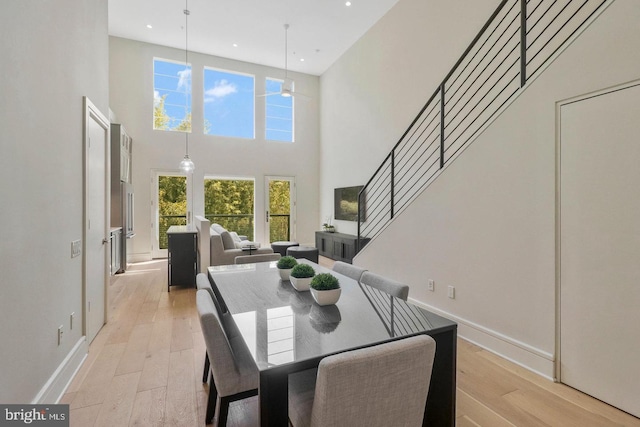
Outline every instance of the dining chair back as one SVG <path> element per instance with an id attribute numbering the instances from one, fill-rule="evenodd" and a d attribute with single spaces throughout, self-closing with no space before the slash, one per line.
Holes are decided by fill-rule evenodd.
<path id="1" fill-rule="evenodd" d="M 235 259 L 235 264 L 242 264 L 262 262 L 277 261 L 281 258 L 281 254 L 276 252 L 277 253 L 263 254 L 247 255 L 237 256 Z"/>
<path id="2" fill-rule="evenodd" d="M 290 421 L 294 427 L 310 425 L 314 427 L 344 425 L 383 426 L 399 425 L 408 426 L 417 426 L 422 425 L 432 371 L 436 345 L 434 339 L 425 334 L 366 348 L 342 353 L 324 358 L 320 363 L 317 370 L 317 376 L 309 381 L 311 370 L 289 376 L 289 409 Z"/>
<path id="3" fill-rule="evenodd" d="M 210 387 L 206 415 L 206 424 L 212 423 L 217 407 L 219 408 L 218 425 L 225 426 L 230 402 L 257 395 L 259 378 L 257 367 L 242 337 L 238 336 L 228 336 L 223 328 L 221 320 L 210 293 L 206 290 L 202 289 L 196 292 L 196 304 L 206 347 L 211 363 Z M 219 398 L 221 404 L 217 404 Z"/>
<path id="4" fill-rule="evenodd" d="M 405 284 L 389 279 L 385 277 L 369 271 L 365 271 L 362 275 L 360 282 L 383 291 L 394 297 L 407 301 L 409 290 L 409 286 Z"/>
<path id="5" fill-rule="evenodd" d="M 336 261 L 332 267 L 333 271 L 351 278 L 357 281 L 360 281 L 362 275 L 366 270 L 362 268 L 340 261 Z"/>
<path id="6" fill-rule="evenodd" d="M 207 275 L 203 273 L 196 274 L 196 286 L 198 290 L 206 290 L 210 295 L 219 316 L 223 322 L 223 328 L 228 322 L 227 316 L 229 316 L 228 311 L 226 314 L 220 305 L 217 297 L 215 294 Z M 205 351 L 205 356 L 203 373 L 202 382 L 205 383 L 208 381 L 210 365 L 210 362 L 208 352 Z M 230 332 L 228 327 L 224 329 L 226 329 L 228 334 Z"/>

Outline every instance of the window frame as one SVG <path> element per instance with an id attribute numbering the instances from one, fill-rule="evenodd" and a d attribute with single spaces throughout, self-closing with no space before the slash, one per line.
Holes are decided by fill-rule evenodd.
<path id="1" fill-rule="evenodd" d="M 268 99 L 273 96 L 279 96 L 277 95 L 270 95 L 265 97 L 265 103 L 264 112 L 265 116 L 264 125 L 264 137 L 265 141 L 275 142 L 290 143 L 295 143 L 295 95 L 291 96 L 291 113 L 290 117 L 291 127 L 291 140 L 274 139 L 268 138 L 269 122 L 269 117 L 267 113 L 267 109 L 269 105 Z M 267 88 L 269 80 L 270 81 L 276 82 L 280 83 L 280 91 L 285 83 L 285 79 L 276 78 L 267 76 L 265 79 L 265 89 Z M 291 79 L 291 90 L 294 91 L 295 82 Z"/>
<path id="2" fill-rule="evenodd" d="M 152 66 L 152 81 L 153 91 L 152 106 L 153 110 L 152 119 L 152 129 L 156 131 L 170 132 L 193 133 L 193 63 L 188 62 L 157 57 L 154 56 Z M 179 122 L 176 126 L 165 129 L 160 128 L 156 128 L 155 122 L 156 118 L 155 112 L 156 104 L 156 99 L 155 95 L 156 91 L 156 61 L 174 64 L 182 66 L 190 70 L 189 79 L 189 91 L 188 95 L 189 103 L 185 110 L 184 118 L 180 119 L 176 118 L 174 119 Z M 184 122 L 190 114 L 189 126 L 188 130 L 177 129 L 180 123 Z M 172 92 L 181 93 L 176 90 Z M 172 120 L 175 118 L 168 116 Z"/>
<path id="3" fill-rule="evenodd" d="M 256 140 L 256 75 L 254 74 L 205 65 L 203 66 L 202 87 L 202 100 L 203 134 L 207 136 L 225 138 L 231 138 L 245 140 Z M 252 105 L 251 112 L 252 110 L 252 120 L 251 135 L 250 137 L 230 135 L 224 135 L 213 133 L 206 132 L 207 125 L 206 124 L 207 116 L 206 112 L 207 96 L 206 94 L 207 90 L 207 78 L 206 80 L 207 70 L 217 72 L 249 77 L 251 77 L 253 82 L 251 99 Z"/>

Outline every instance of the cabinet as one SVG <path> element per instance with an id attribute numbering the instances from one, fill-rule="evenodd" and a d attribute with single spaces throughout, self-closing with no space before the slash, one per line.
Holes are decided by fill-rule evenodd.
<path id="1" fill-rule="evenodd" d="M 315 232 L 316 242 L 316 247 L 318 250 L 320 255 L 333 259 L 349 263 L 352 263 L 353 258 L 358 252 L 357 246 L 358 242 L 357 236 L 337 232 L 331 233 L 320 231 Z M 360 243 L 364 246 L 367 243 L 369 239 L 362 239 Z"/>
<path id="2" fill-rule="evenodd" d="M 170 291 L 170 287 L 174 285 L 178 285 L 194 287 L 198 269 L 197 262 L 197 230 L 191 226 L 172 226 L 167 230 L 168 244 L 168 291 Z"/>
<path id="3" fill-rule="evenodd" d="M 120 124 L 111 124 L 111 156 L 112 186 L 119 181 L 131 183 L 132 155 L 132 139 L 127 133 L 124 127 Z"/>

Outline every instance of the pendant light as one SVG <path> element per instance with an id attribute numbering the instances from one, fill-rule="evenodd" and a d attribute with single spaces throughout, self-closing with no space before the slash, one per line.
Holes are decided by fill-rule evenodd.
<path id="1" fill-rule="evenodd" d="M 289 24 L 285 23 L 284 25 L 285 33 L 285 79 L 281 91 L 281 97 L 292 97 L 292 86 L 288 78 L 288 34 Z"/>
<path id="2" fill-rule="evenodd" d="M 189 143 L 189 131 L 185 129 L 185 155 L 183 159 L 180 163 L 180 170 L 186 174 L 190 174 L 194 172 L 195 166 L 192 160 L 190 159 L 188 151 Z M 190 13 L 188 9 L 188 5 L 187 0 L 185 0 L 185 7 L 184 11 L 185 17 L 185 71 L 188 67 L 188 17 Z M 188 103 L 185 95 L 185 100 L 186 106 L 185 113 L 188 108 Z"/>

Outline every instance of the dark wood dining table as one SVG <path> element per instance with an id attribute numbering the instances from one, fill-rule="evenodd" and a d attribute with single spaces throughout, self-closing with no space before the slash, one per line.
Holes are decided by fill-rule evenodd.
<path id="1" fill-rule="evenodd" d="M 208 267 L 209 278 L 223 308 L 232 314 L 234 326 L 242 335 L 253 356 L 259 371 L 260 426 L 288 426 L 288 374 L 317 367 L 322 358 L 342 352 L 375 345 L 419 334 L 428 334 L 436 340 L 436 352 L 423 425 L 438 426 L 455 426 L 456 366 L 456 350 L 457 328 L 456 323 L 428 311 L 307 260 L 299 259 L 315 268 L 316 273 L 329 272 L 338 278 L 342 289 L 340 299 L 335 305 L 319 306 L 308 292 L 297 292 L 289 282 L 281 280 L 275 262 Z"/>

